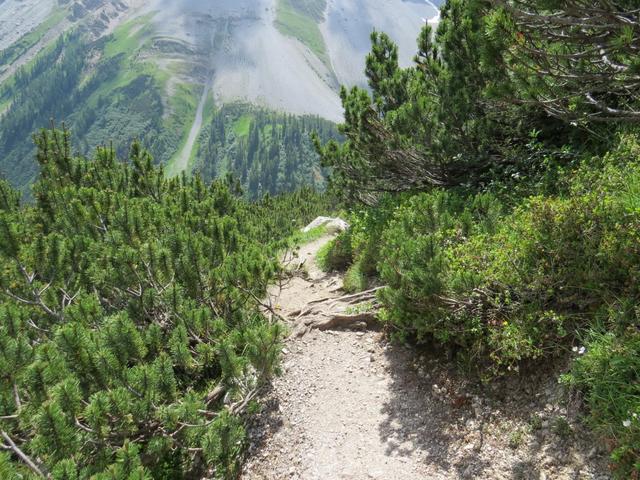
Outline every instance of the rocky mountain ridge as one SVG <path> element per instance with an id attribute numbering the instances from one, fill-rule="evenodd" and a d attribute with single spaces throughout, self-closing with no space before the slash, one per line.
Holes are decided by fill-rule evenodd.
<path id="1" fill-rule="evenodd" d="M 296 115 L 315 115 L 337 123 L 343 119 L 338 87 L 365 83 L 363 71 L 371 30 L 385 31 L 398 43 L 402 64 L 409 64 L 415 52 L 415 40 L 424 22 L 438 14 L 432 2 L 394 0 L 200 0 L 3 0 L 0 10 L 0 115 L 4 119 L 0 132 L 0 170 L 17 186 L 26 187 L 36 175 L 31 134 L 37 129 L 49 126 L 52 119 L 67 124 L 84 154 L 97 146 L 111 142 L 123 148 L 136 137 L 144 141 L 172 175 L 193 168 L 201 142 L 200 133 L 210 124 L 213 113 L 225 104 L 238 103 Z M 65 57 L 72 50 L 73 59 Z"/>

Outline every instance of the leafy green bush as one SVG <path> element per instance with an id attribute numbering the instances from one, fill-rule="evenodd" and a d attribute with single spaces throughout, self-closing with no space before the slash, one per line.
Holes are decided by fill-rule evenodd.
<path id="1" fill-rule="evenodd" d="M 347 230 L 328 242 L 318 251 L 316 260 L 320 268 L 324 271 L 344 271 L 351 262 L 352 258 L 351 240 L 350 238 L 351 232 Z"/>
<path id="2" fill-rule="evenodd" d="M 616 474 L 621 478 L 637 478 L 640 469 L 640 334 L 634 326 L 617 335 L 613 332 L 592 334 L 586 344 L 584 355 L 579 356 L 575 362 L 571 373 L 563 377 L 566 384 L 584 391 L 590 415 L 589 421 L 596 431 L 602 435 L 613 452 L 612 457 L 616 466 Z M 633 321 L 637 326 L 638 318 L 636 311 Z"/>
<path id="3" fill-rule="evenodd" d="M 404 333 L 423 338 L 431 335 L 441 342 L 457 344 L 468 356 L 490 358 L 495 367 L 514 366 L 523 359 L 533 359 L 562 352 L 578 332 L 590 326 L 600 311 L 617 298 L 637 299 L 640 292 L 636 279 L 640 273 L 640 207 L 640 170 L 635 163 L 626 163 L 638 152 L 637 143 L 627 138 L 600 163 L 604 166 L 595 170 L 587 164 L 577 174 L 573 191 L 566 197 L 534 197 L 525 201 L 511 213 L 503 215 L 498 200 L 486 194 L 465 198 L 448 191 L 417 195 L 401 205 L 384 233 L 378 269 L 389 288 L 382 293 L 386 318 Z M 592 188 L 582 188 L 586 181 Z"/>
<path id="4" fill-rule="evenodd" d="M 354 213 L 351 217 L 350 235 L 349 240 L 351 245 L 354 274 L 364 277 L 376 276 L 378 273 L 377 269 L 380 253 L 380 244 L 382 235 L 395 210 L 397 204 L 403 197 L 395 198 L 388 196 L 382 198 L 376 207 L 372 209 L 365 209 Z"/>

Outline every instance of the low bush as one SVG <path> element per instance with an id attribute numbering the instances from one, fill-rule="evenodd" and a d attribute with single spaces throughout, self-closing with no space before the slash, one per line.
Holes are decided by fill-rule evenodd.
<path id="1" fill-rule="evenodd" d="M 385 307 L 384 318 L 395 326 L 400 335 L 414 335 L 419 341 L 431 336 L 444 343 L 454 343 L 471 349 L 482 337 L 482 320 L 478 312 L 466 312 L 459 303 L 459 296 L 466 293 L 470 295 L 482 284 L 484 272 L 468 269 L 456 252 L 457 247 L 465 243 L 477 244 L 479 239 L 493 232 L 501 210 L 499 202 L 488 194 L 469 199 L 457 194 L 441 191 L 417 195 L 397 207 L 393 218 L 382 236 L 380 260 L 378 266 L 383 282 L 389 287 L 381 295 Z"/>
<path id="2" fill-rule="evenodd" d="M 417 195 L 400 205 L 382 236 L 381 257 L 378 267 L 383 280 L 389 287 L 382 294 L 386 318 L 404 335 L 413 335 L 420 339 L 429 337 L 461 347 L 469 357 L 490 359 L 494 367 L 516 366 L 522 359 L 534 359 L 563 352 L 577 333 L 589 327 L 601 310 L 618 298 L 636 299 L 640 293 L 636 280 L 640 272 L 640 245 L 638 233 L 640 222 L 640 171 L 634 162 L 620 167 L 637 146 L 627 140 L 605 159 L 599 174 L 586 165 L 577 174 L 574 190 L 565 197 L 532 197 L 506 215 L 497 199 L 485 193 L 467 198 L 452 193 L 439 191 Z M 586 181 L 598 187 L 588 190 L 580 186 Z"/>
<path id="3" fill-rule="evenodd" d="M 256 394 L 277 371 L 284 329 L 265 318 L 256 299 L 263 297 L 281 268 L 276 259 L 293 232 L 316 216 L 318 195 L 304 191 L 249 204 L 221 180 L 206 186 L 200 177 L 165 179 L 163 170 L 154 166 L 150 155 L 134 143 L 128 163 L 118 161 L 112 149 L 98 148 L 93 160 L 71 157 L 68 132 L 42 132 L 37 138 L 40 175 L 34 186 L 34 204 L 20 204 L 18 192 L 0 180 L 0 412 L 4 442 L 12 445 L 14 456 L 0 455 L 0 478 L 41 478 L 46 470 L 54 479 L 111 479 L 238 478 L 241 454 L 247 444 L 244 426 L 247 416 L 258 407 Z"/>
<path id="4" fill-rule="evenodd" d="M 332 271 L 345 271 L 353 259 L 352 256 L 351 241 L 350 237 L 351 233 L 348 229 L 326 244 L 318 251 L 316 259 L 318 264 L 322 270 L 327 272 Z"/>
<path id="5" fill-rule="evenodd" d="M 585 400 L 590 412 L 588 419 L 594 430 L 600 433 L 611 450 L 617 476 L 621 478 L 638 478 L 640 470 L 640 333 L 634 326 L 619 333 L 607 332 L 592 333 L 585 345 L 577 351 L 584 352 L 575 362 L 571 373 L 562 378 L 566 384 L 585 392 Z M 637 326 L 637 313 L 634 313 L 634 322 Z"/>

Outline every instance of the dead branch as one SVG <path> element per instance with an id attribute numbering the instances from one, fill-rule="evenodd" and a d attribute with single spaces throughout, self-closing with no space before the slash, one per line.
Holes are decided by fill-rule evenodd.
<path id="1" fill-rule="evenodd" d="M 521 0 L 491 0 L 493 7 L 502 8 L 511 18 L 518 36 L 512 45 L 510 69 L 516 72 L 521 69 L 528 73 L 535 85 L 535 101 L 549 114 L 567 121 L 571 120 L 640 122 L 640 88 L 635 63 L 640 47 L 640 19 L 637 8 L 624 7 L 607 0 L 594 0 L 590 2 L 567 0 L 557 2 L 555 7 L 541 6 Z M 576 109 L 573 103 L 578 100 L 582 108 Z"/>
<path id="2" fill-rule="evenodd" d="M 215 386 L 215 389 L 210 392 L 209 392 L 205 400 L 205 404 L 207 407 L 211 404 L 217 401 L 225 395 L 226 389 L 222 384 Z"/>
<path id="3" fill-rule="evenodd" d="M 13 441 L 6 432 L 2 431 L 1 434 L 2 437 L 8 445 L 8 446 L 28 467 L 38 475 L 45 478 L 47 477 L 46 471 L 43 467 L 39 465 L 34 461 L 19 448 Z"/>

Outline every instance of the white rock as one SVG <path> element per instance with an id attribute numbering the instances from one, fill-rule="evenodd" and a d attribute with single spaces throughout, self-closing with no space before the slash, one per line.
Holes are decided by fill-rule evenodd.
<path id="1" fill-rule="evenodd" d="M 327 233 L 332 234 L 339 233 L 348 229 L 350 225 L 345 221 L 339 218 L 336 218 L 320 216 L 318 217 L 305 227 L 301 230 L 306 233 L 313 229 L 322 226 L 326 226 Z"/>
<path id="2" fill-rule="evenodd" d="M 349 228 L 349 224 L 345 221 L 339 218 L 337 218 L 326 224 L 326 229 L 329 234 L 334 234 L 342 232 Z"/>

